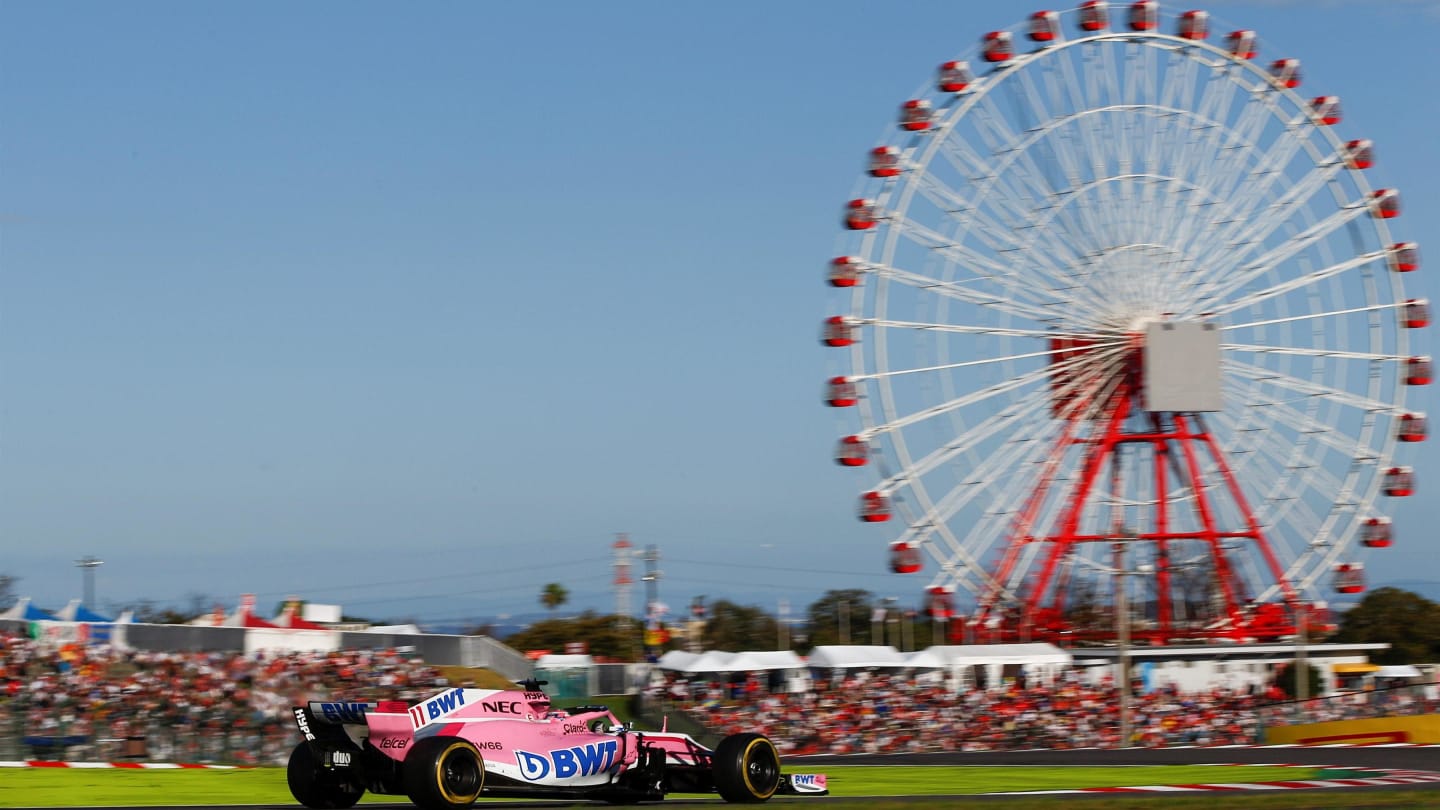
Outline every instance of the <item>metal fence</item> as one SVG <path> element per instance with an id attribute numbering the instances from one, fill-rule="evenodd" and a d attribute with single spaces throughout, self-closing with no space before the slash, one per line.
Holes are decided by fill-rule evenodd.
<path id="1" fill-rule="evenodd" d="M 1259 709 L 1263 727 L 1284 726 L 1341 720 L 1415 716 L 1440 713 L 1440 687 L 1434 684 L 1418 684 L 1381 689 L 1368 689 L 1306 700 L 1273 704 Z"/>
<path id="2" fill-rule="evenodd" d="M 184 722 L 146 716 L 146 711 L 100 710 L 78 713 L 42 711 L 23 695 L 0 702 L 0 761 L 39 760 L 82 762 L 174 762 L 246 765 L 283 765 L 299 738 L 293 723 L 276 718 L 255 718 L 227 710 L 216 710 L 191 717 Z"/>

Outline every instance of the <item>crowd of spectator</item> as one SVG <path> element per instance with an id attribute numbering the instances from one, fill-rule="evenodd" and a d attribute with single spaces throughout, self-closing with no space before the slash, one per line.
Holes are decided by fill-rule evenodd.
<path id="1" fill-rule="evenodd" d="M 763 727 L 785 754 L 834 754 L 1027 749 L 1115 748 L 1122 743 L 1118 691 L 1110 685 L 1094 686 L 1081 683 L 1072 673 L 1053 686 L 1027 686 L 1017 681 L 992 689 L 971 688 L 956 691 L 943 684 L 878 672 L 855 672 L 834 680 L 815 681 L 807 690 L 770 692 L 762 686 L 735 690 L 723 683 L 701 683 L 670 691 L 690 715 L 721 734 Z M 1270 700 L 1265 694 L 1232 693 L 1227 690 L 1182 694 L 1170 688 L 1132 696 L 1129 745 L 1148 746 L 1250 744 L 1258 741 L 1260 707 Z"/>
<path id="2" fill-rule="evenodd" d="M 1265 689 L 1181 691 L 1175 687 L 1132 691 L 1128 698 L 1129 729 L 1121 725 L 1121 694 L 1113 682 L 1087 683 L 1072 669 L 1053 684 L 1037 685 L 1015 680 L 990 688 L 956 688 L 924 677 L 861 671 L 815 681 L 797 692 L 785 687 L 770 690 L 764 677 L 729 683 L 673 678 L 659 688 L 670 702 L 719 735 L 763 728 L 783 752 L 791 755 L 1052 749 L 1234 745 L 1259 744 L 1265 726 L 1382 716 L 1440 712 L 1435 687 L 1365 690 L 1338 697 L 1295 703 L 1273 684 Z"/>
<path id="3" fill-rule="evenodd" d="M 1163 688 L 1132 694 L 1128 739 L 1122 739 L 1119 692 L 1110 682 L 1085 683 L 1073 669 L 1052 684 L 1026 684 L 1022 678 L 989 688 L 957 688 L 943 681 L 878 671 L 857 671 L 812 681 L 800 692 L 758 676 L 728 681 L 689 680 L 672 674 L 654 693 L 719 735 L 761 729 L 789 755 L 1138 746 L 1258 744 L 1264 725 L 1393 714 L 1440 713 L 1435 690 L 1376 690 L 1300 705 L 1286 701 L 1278 689 L 1188 692 Z M 249 655 L 238 653 L 126 651 L 103 645 L 43 645 L 23 637 L 0 632 L 0 750 L 0 759 L 39 756 L 77 760 L 143 759 L 282 764 L 297 739 L 290 708 L 309 700 L 416 701 L 450 684 L 437 668 L 393 650 Z"/>
<path id="4" fill-rule="evenodd" d="M 247 763 L 283 761 L 297 738 L 290 708 L 310 700 L 416 700 L 447 684 L 437 669 L 393 651 L 355 651 L 252 656 L 239 653 L 124 651 L 105 645 L 46 646 L 12 634 L 0 633 L 0 739 L 17 740 L 27 749 L 20 754 L 81 759 L 137 758 L 219 760 Z"/>

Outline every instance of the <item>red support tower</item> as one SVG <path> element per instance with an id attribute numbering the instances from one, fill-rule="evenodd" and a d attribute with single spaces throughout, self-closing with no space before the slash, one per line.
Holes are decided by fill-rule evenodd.
<path id="1" fill-rule="evenodd" d="M 1052 345 L 1052 416 L 1066 421 L 1057 445 L 1018 515 L 987 590 L 978 598 L 972 628 L 983 641 L 1096 640 L 1114 638 L 1111 622 L 1085 624 L 1076 618 L 1078 596 L 1069 563 L 1081 544 L 1127 542 L 1131 549 L 1146 547 L 1154 588 L 1145 610 L 1149 620 L 1130 632 L 1137 643 L 1164 644 L 1186 639 L 1274 637 L 1294 633 L 1301 604 L 1298 591 L 1292 586 L 1202 413 L 1146 408 L 1145 334 L 1134 334 L 1109 394 L 1097 397 L 1098 386 L 1077 385 L 1077 361 L 1083 368 L 1086 346 Z M 1188 558 L 1202 557 L 1214 584 L 1215 613 L 1200 624 L 1183 616 L 1172 561 L 1181 546 Z M 1255 606 L 1234 561 L 1236 547 L 1250 543 L 1280 594 L 1281 605 Z M 1125 492 L 1127 483 L 1149 476 L 1154 497 L 1147 505 L 1133 504 L 1106 525 L 1101 509 L 1116 508 L 1113 493 Z M 1055 476 L 1065 460 L 1078 454 L 1078 475 L 1063 484 Z M 1011 582 L 1027 559 L 1030 574 L 1016 591 L 1007 591 L 1001 583 Z M 1099 580 L 1113 589 L 1125 574 L 1113 570 Z M 1055 515 L 1049 526 L 1039 526 L 1042 514 Z"/>

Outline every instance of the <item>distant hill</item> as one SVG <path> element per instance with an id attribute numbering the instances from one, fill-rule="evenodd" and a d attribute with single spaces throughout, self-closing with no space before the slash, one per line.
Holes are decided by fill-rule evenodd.
<path id="1" fill-rule="evenodd" d="M 1440 581 L 1426 580 L 1397 580 L 1393 581 L 1372 583 L 1368 590 L 1373 590 L 1383 587 L 1391 587 L 1415 593 L 1431 601 L 1440 602 Z"/>
<path id="2" fill-rule="evenodd" d="M 422 622 L 420 626 L 426 633 L 455 635 L 462 634 L 480 624 L 488 624 L 492 630 L 492 637 L 501 641 L 537 622 L 552 618 L 549 614 L 541 612 L 513 615 L 504 620 L 483 618 L 470 623 L 434 623 Z"/>

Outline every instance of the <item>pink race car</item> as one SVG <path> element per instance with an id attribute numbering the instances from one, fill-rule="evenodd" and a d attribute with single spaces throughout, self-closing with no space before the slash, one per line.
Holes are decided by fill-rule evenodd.
<path id="1" fill-rule="evenodd" d="M 418 807 L 437 810 L 468 808 L 481 796 L 597 800 L 620 804 L 662 799 L 667 793 L 719 793 L 727 802 L 763 802 L 776 794 L 827 794 L 826 777 L 820 774 L 782 774 L 776 746 L 762 734 L 744 733 L 727 736 L 713 751 L 682 733 L 641 731 L 620 723 L 605 706 L 585 706 L 566 711 L 554 710 L 539 681 L 522 682 L 520 690 L 450 688 L 412 706 L 399 700 L 371 703 L 313 701 L 292 710 L 304 739 L 291 753 L 287 774 L 289 789 L 300 803 L 311 808 L 350 808 L 367 792 L 408 796 Z"/>

